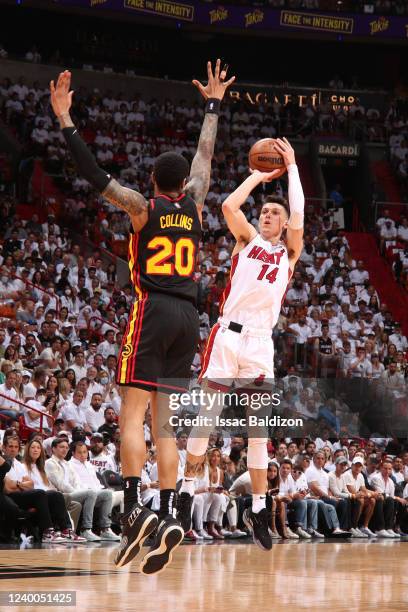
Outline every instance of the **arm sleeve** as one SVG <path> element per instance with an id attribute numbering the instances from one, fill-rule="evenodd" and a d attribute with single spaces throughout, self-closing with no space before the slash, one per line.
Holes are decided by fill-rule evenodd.
<path id="1" fill-rule="evenodd" d="M 304 220 L 304 210 L 305 202 L 302 185 L 301 184 L 297 164 L 292 164 L 288 166 L 288 175 L 289 179 L 288 192 L 289 205 L 290 209 L 289 227 L 294 230 L 303 228 Z"/>
<path id="2" fill-rule="evenodd" d="M 76 128 L 74 127 L 62 128 L 62 132 L 70 152 L 76 164 L 79 173 L 96 189 L 100 192 L 104 192 L 112 177 L 98 166 L 94 157 L 80 136 Z"/>

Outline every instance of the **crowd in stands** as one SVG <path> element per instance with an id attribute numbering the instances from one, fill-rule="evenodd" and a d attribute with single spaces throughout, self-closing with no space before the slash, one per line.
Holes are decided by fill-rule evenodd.
<path id="1" fill-rule="evenodd" d="M 3 452 L 9 463 L 0 461 L 5 483 L 0 512 L 19 521 L 32 520 L 27 509 L 34 507 L 43 542 L 117 540 L 115 518 L 123 502 L 120 490 L 120 397 L 115 381 L 116 364 L 133 296 L 131 284 L 119 285 L 114 264 L 105 265 L 101 248 L 128 239 L 128 218 L 99 197 L 76 172 L 65 150 L 61 133 L 50 115 L 48 93 L 37 84 L 29 85 L 22 79 L 15 83 L 4 80 L 0 87 L 3 113 L 7 122 L 44 162 L 63 177 L 60 184 L 64 197 L 58 219 L 53 213 L 43 218 L 33 211 L 28 220 L 20 217 L 13 197 L 1 196 L 0 315 L 0 415 Z M 269 454 L 271 529 L 275 536 L 307 538 L 326 534 L 392 537 L 406 530 L 408 454 L 395 433 L 378 434 L 385 420 L 366 413 L 374 398 L 381 402 L 394 424 L 406 416 L 407 340 L 385 303 L 381 303 L 362 261 L 354 261 L 343 229 L 327 212 L 308 205 L 305 220 L 305 245 L 289 287 L 274 335 L 276 346 L 276 376 L 284 381 L 281 414 L 304 417 L 310 438 L 288 438 L 284 430 L 271 431 Z M 204 112 L 199 104 L 147 101 L 137 96 L 129 101 L 121 94 L 79 91 L 72 116 L 102 166 L 125 185 L 151 196 L 150 173 L 155 155 L 172 148 L 192 159 Z M 242 105 L 225 105 L 220 121 L 210 189 L 203 213 L 203 237 L 196 270 L 201 339 L 192 367 L 192 375 L 200 373 L 202 348 L 218 315 L 219 302 L 227 281 L 234 242 L 223 221 L 220 204 L 247 174 L 246 155 L 249 146 L 261 137 L 286 132 L 295 120 L 289 109 L 276 104 L 251 112 Z M 210 442 L 209 460 L 197 481 L 192 539 L 219 539 L 246 535 L 240 518 L 251 491 L 245 463 L 245 440 L 225 433 L 223 441 L 216 434 Z M 156 510 L 159 486 L 154 445 L 148 415 L 145 428 L 147 451 L 142 490 L 146 504 Z M 264 194 L 287 192 L 284 180 L 264 185 L 249 198 L 242 210 L 255 228 Z M 88 257 L 74 238 L 72 227 L 93 239 L 96 244 Z M 181 477 L 185 452 L 186 432 L 178 432 Z M 325 381 L 342 379 L 342 396 L 325 387 Z M 351 405 L 355 382 L 364 390 L 360 406 Z M 319 109 L 316 122 L 324 128 L 324 114 Z M 323 425 L 329 428 L 323 440 L 318 435 Z"/>

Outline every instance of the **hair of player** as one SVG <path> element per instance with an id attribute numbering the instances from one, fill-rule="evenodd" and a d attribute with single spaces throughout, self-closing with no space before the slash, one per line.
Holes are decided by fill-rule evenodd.
<path id="1" fill-rule="evenodd" d="M 289 219 L 290 214 L 290 211 L 288 201 L 284 198 L 280 196 L 270 195 L 265 198 L 263 205 L 268 204 L 277 204 L 282 206 L 285 210 Z"/>
<path id="2" fill-rule="evenodd" d="M 156 158 L 153 169 L 153 173 L 155 181 L 160 190 L 164 192 L 170 192 L 180 190 L 182 189 L 183 182 L 188 176 L 190 171 L 189 164 L 185 157 L 175 152 L 165 152 Z"/>

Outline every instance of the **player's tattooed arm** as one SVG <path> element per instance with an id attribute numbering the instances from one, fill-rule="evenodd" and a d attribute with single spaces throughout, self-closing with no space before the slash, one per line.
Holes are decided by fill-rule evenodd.
<path id="1" fill-rule="evenodd" d="M 147 220 L 148 205 L 142 194 L 122 186 L 101 168 L 97 164 L 94 157 L 80 136 L 70 116 L 70 110 L 72 105 L 73 91 L 71 87 L 71 72 L 66 70 L 59 75 L 56 85 L 52 80 L 50 86 L 52 108 L 58 119 L 69 150 L 77 166 L 79 173 L 112 204 L 128 213 L 131 218 L 135 231 L 139 231 Z"/>
<path id="2" fill-rule="evenodd" d="M 201 131 L 197 152 L 193 159 L 190 172 L 190 180 L 187 186 L 187 189 L 194 199 L 198 208 L 202 209 L 209 189 L 211 170 L 211 162 L 213 157 L 218 124 L 218 116 L 215 114 L 206 113 L 204 119 Z"/>
<path id="3" fill-rule="evenodd" d="M 207 105 L 204 119 L 199 140 L 197 152 L 192 162 L 190 174 L 190 180 L 186 188 L 195 200 L 199 211 L 203 207 L 210 183 L 211 167 L 211 163 L 214 152 L 218 123 L 219 107 L 227 89 L 234 81 L 236 77 L 232 77 L 227 81 L 225 81 L 229 65 L 225 65 L 221 70 L 221 61 L 219 58 L 216 63 L 214 73 L 212 67 L 211 62 L 207 62 L 207 66 L 208 82 L 205 86 L 197 80 L 191 81 L 198 89 L 203 97 L 210 102 Z"/>
<path id="4" fill-rule="evenodd" d="M 143 195 L 136 191 L 122 186 L 119 182 L 114 179 L 112 179 L 102 193 L 102 196 L 115 206 L 125 211 L 132 217 L 147 213 L 148 205 L 146 200 Z"/>

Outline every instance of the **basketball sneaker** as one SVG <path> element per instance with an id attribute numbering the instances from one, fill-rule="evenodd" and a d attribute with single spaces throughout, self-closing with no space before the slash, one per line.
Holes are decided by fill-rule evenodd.
<path id="1" fill-rule="evenodd" d="M 246 526 L 250 531 L 252 533 L 254 542 L 263 550 L 271 550 L 272 546 L 272 539 L 269 533 L 268 526 L 268 513 L 265 507 L 258 513 L 253 513 L 248 507 L 243 514 L 243 520 Z"/>
<path id="2" fill-rule="evenodd" d="M 187 492 L 179 493 L 177 501 L 177 512 L 176 517 L 183 529 L 186 533 L 190 531 L 191 527 L 191 514 L 194 497 Z"/>
<path id="3" fill-rule="evenodd" d="M 122 533 L 121 541 L 114 562 L 117 567 L 121 567 L 128 563 L 137 555 L 145 540 L 157 527 L 158 521 L 156 514 L 143 506 L 136 504 L 129 513 L 121 517 Z"/>
<path id="4" fill-rule="evenodd" d="M 140 572 L 147 575 L 156 574 L 164 570 L 172 559 L 172 553 L 180 544 L 184 537 L 184 531 L 178 520 L 169 515 L 162 520 L 158 526 L 154 542 L 150 549 L 143 559 L 140 565 Z"/>

